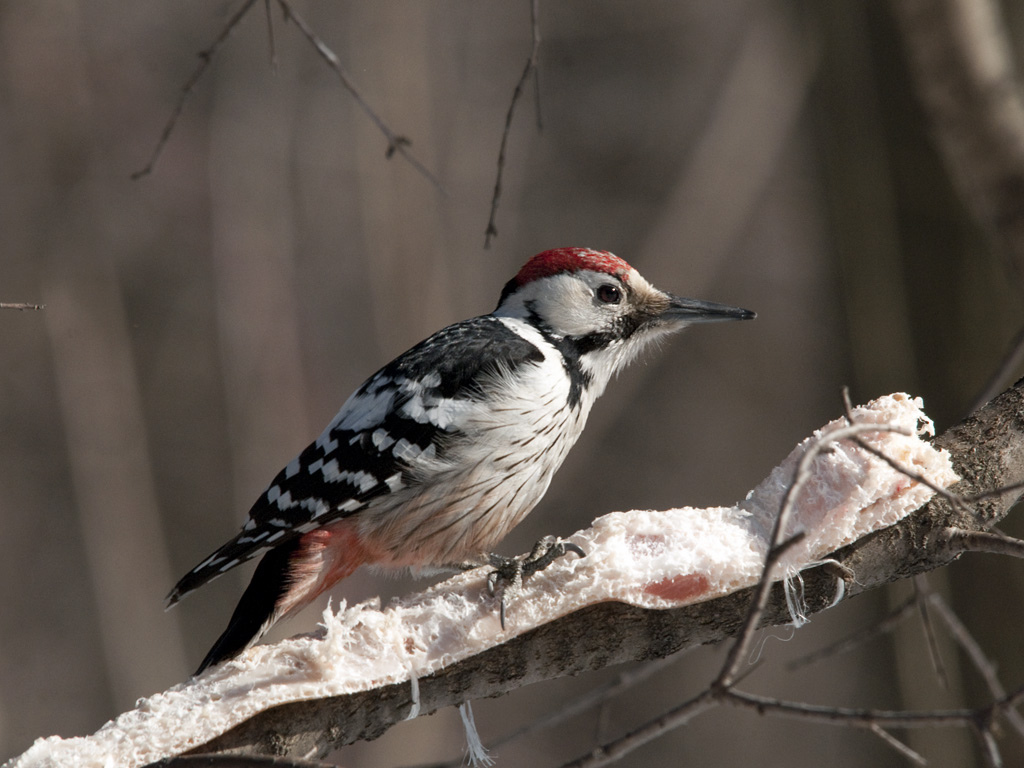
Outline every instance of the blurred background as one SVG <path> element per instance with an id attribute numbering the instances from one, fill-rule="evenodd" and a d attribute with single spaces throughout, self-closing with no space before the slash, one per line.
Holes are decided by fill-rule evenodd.
<path id="1" fill-rule="evenodd" d="M 400 156 L 385 160 L 386 141 L 299 32 L 273 8 L 273 56 L 262 2 L 236 28 L 198 83 L 151 174 L 136 181 L 198 60 L 240 5 L 219 1 L 7 0 L 0 4 L 0 301 L 46 304 L 38 313 L 0 310 L 0 761 L 23 751 L 40 735 L 87 735 L 143 697 L 185 680 L 224 625 L 252 569 L 241 567 L 165 614 L 162 601 L 177 578 L 235 532 L 268 480 L 319 432 L 352 390 L 380 365 L 446 323 L 491 311 L 503 284 L 531 254 L 554 246 L 579 245 L 612 250 L 668 291 L 756 309 L 756 323 L 698 328 L 664 346 L 613 383 L 545 499 L 502 549 L 516 554 L 545 534 L 570 534 L 611 509 L 728 505 L 744 497 L 801 438 L 841 413 L 840 387 L 850 385 L 856 403 L 898 390 L 922 396 L 940 431 L 968 413 L 1024 322 L 1021 286 L 967 216 L 930 138 L 888 6 L 875 0 L 560 1 L 540 3 L 540 133 L 532 83 L 516 106 L 494 243 L 483 246 L 505 113 L 531 46 L 529 2 L 301 1 L 295 7 L 334 51 L 370 105 L 444 186 L 444 194 Z M 794 671 L 786 663 L 876 620 L 908 596 L 906 584 L 846 602 L 798 632 L 768 631 L 749 690 L 821 704 L 902 709 L 980 704 L 989 697 L 952 644 L 940 641 L 950 685 L 937 684 L 917 620 L 850 653 Z M 901 766 L 906 760 L 870 733 L 764 718 L 723 708 L 640 749 L 620 765 Z M 496 750 L 499 765 L 556 765 L 656 715 L 707 684 L 722 661 L 723 647 L 694 650 L 640 687 L 552 732 L 536 733 Z M 1019 632 L 1024 580 L 1019 564 L 979 554 L 931 576 L 1012 687 L 1024 678 Z M 458 715 L 452 710 L 398 725 L 377 741 L 347 748 L 333 758 L 348 766 L 395 766 L 458 757 L 466 745 Z M 486 744 L 623 672 L 621 668 L 539 685 L 475 704 L 476 723 Z M 977 758 L 967 732 L 921 731 L 899 735 L 937 766 L 970 766 Z M 349 602 L 415 590 L 418 583 L 359 573 L 333 593 Z M 278 628 L 274 637 L 313 629 L 323 605 Z M 1024 759 L 1021 740 L 1010 732 L 1002 741 L 1007 765 Z M 1010 38 L 1024 41 L 1020 6 L 1007 4 Z M 1004 530 L 1023 535 L 1019 514 Z"/>

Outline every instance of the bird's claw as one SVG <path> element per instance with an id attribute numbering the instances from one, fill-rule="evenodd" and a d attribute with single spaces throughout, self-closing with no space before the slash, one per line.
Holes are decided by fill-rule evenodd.
<path id="1" fill-rule="evenodd" d="M 511 558 L 489 553 L 488 562 L 493 569 L 487 576 L 487 586 L 489 595 L 499 597 L 499 614 L 501 629 L 505 629 L 506 602 L 517 594 L 521 589 L 524 578 L 538 571 L 544 570 L 557 559 L 571 552 L 580 557 L 585 557 L 586 553 L 582 548 L 573 543 L 554 536 L 547 536 L 537 542 L 529 553 Z"/>

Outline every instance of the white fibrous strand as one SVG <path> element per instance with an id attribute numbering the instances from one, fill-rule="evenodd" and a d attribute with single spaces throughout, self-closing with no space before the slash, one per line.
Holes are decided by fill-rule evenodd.
<path id="1" fill-rule="evenodd" d="M 471 571 L 383 607 L 372 601 L 334 611 L 327 607 L 320 632 L 253 649 L 195 679 L 145 699 L 90 737 L 40 739 L 26 753 L 6 764 L 11 768 L 60 766 L 138 766 L 196 747 L 263 710 L 284 703 L 346 694 L 426 676 L 557 618 L 598 602 L 617 601 L 652 609 L 664 609 L 712 599 L 756 584 L 761 576 L 773 527 L 801 456 L 849 423 L 839 418 L 806 439 L 735 507 L 618 512 L 605 515 L 568 539 L 588 553 L 585 557 L 566 556 L 528 579 L 507 606 L 505 628 L 501 627 L 495 598 L 486 591 L 487 567 Z M 927 502 L 934 492 L 850 440 L 836 440 L 813 461 L 808 478 L 799 487 L 784 540 L 800 532 L 803 536 L 784 552 L 778 566 L 781 578 L 792 577 L 844 545 L 898 521 Z M 894 393 L 852 410 L 854 424 L 879 424 L 879 431 L 858 432 L 856 437 L 939 488 L 956 482 L 949 455 L 924 440 L 934 432 L 920 399 Z"/>

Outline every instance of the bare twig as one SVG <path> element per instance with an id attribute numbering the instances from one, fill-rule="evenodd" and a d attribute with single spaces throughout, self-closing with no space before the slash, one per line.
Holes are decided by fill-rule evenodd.
<path id="1" fill-rule="evenodd" d="M 576 699 L 560 706 L 547 716 L 533 721 L 497 740 L 487 749 L 494 749 L 529 734 L 558 725 L 592 708 L 603 704 L 647 680 L 653 675 L 679 660 L 679 655 L 662 658 L 640 666 L 633 670 L 621 674 L 607 683 L 587 692 Z"/>
<path id="2" fill-rule="evenodd" d="M 532 721 L 487 745 L 487 751 L 493 751 L 506 744 L 530 734 L 556 726 L 594 707 L 605 704 L 615 697 L 645 681 L 653 675 L 679 660 L 679 654 L 647 663 L 627 672 L 622 673 L 614 679 L 585 693 L 577 698 L 560 706 L 546 715 Z M 445 762 L 432 764 L 429 768 L 456 768 L 464 764 L 464 757 Z"/>
<path id="3" fill-rule="evenodd" d="M 858 646 L 869 639 L 890 631 L 916 609 L 918 600 L 923 598 L 942 620 L 955 642 L 960 646 L 982 678 L 993 697 L 1002 699 L 1007 695 L 1005 689 L 999 680 L 994 665 L 987 657 L 975 639 L 940 594 L 929 591 L 926 595 L 913 594 L 881 621 L 789 664 L 788 668 L 792 670 L 836 655 Z M 1015 709 L 1008 709 L 1006 713 L 1007 720 L 1015 731 L 1024 739 L 1024 718 Z M 985 540 L 998 538 L 1000 542 L 1006 541 L 1005 537 L 997 537 L 991 534 L 984 534 Z"/>
<path id="4" fill-rule="evenodd" d="M 974 412 L 1002 391 L 1003 385 L 1024 360 L 1024 328 L 1020 329 L 1011 342 L 1000 364 L 990 378 L 983 390 L 976 398 L 968 412 Z"/>
<path id="5" fill-rule="evenodd" d="M 502 182 L 508 141 L 515 110 L 518 101 L 531 74 L 536 72 L 540 45 L 540 36 L 538 16 L 539 8 L 539 0 L 531 0 L 531 51 L 523 71 L 514 89 L 507 113 L 497 161 L 497 171 L 490 212 L 486 230 L 484 247 L 488 249 L 492 239 L 497 235 L 496 220 L 497 211 L 502 188 Z M 537 93 L 538 108 L 537 113 L 538 131 L 541 127 L 539 105 L 539 87 Z M 535 82 L 535 86 L 539 86 L 539 77 Z"/>
<path id="6" fill-rule="evenodd" d="M 0 309 L 11 309 L 20 311 L 31 310 L 41 310 L 46 306 L 42 304 L 24 303 L 19 302 L 7 303 L 0 302 Z"/>
<path id="7" fill-rule="evenodd" d="M 768 714 L 826 724 L 850 726 L 869 729 L 873 726 L 909 728 L 925 728 L 939 726 L 972 727 L 979 723 L 986 724 L 1019 704 L 1024 692 L 1023 686 L 1012 694 L 999 698 L 988 705 L 977 709 L 960 709 L 925 711 L 895 711 L 812 705 L 807 703 L 787 701 L 734 690 L 725 693 L 722 700 L 727 703 L 755 711 L 759 714 Z"/>
<path id="8" fill-rule="evenodd" d="M 533 72 L 534 86 L 534 105 L 536 125 L 538 132 L 543 132 L 543 127 L 542 106 L 539 67 L 535 66 Z M 539 28 L 535 11 L 533 15 L 534 38 L 539 42 Z"/>
<path id="9" fill-rule="evenodd" d="M 756 630 L 760 625 L 768 600 L 775 574 L 775 567 L 786 550 L 803 539 L 804 533 L 799 533 L 781 545 L 773 546 L 769 551 L 761 578 L 755 589 L 755 595 L 736 641 L 731 648 L 717 678 L 712 684 L 713 689 L 729 689 L 739 681 L 743 660 L 749 657 Z M 791 496 L 788 492 L 782 506 L 785 511 L 791 508 Z M 782 530 L 776 524 L 776 531 Z"/>
<path id="10" fill-rule="evenodd" d="M 219 49 L 255 3 L 257 0 L 245 0 L 241 7 L 230 18 L 210 46 L 199 53 L 199 64 L 182 88 L 177 102 L 146 165 L 131 174 L 131 179 L 136 180 L 151 173 L 163 151 L 183 112 L 186 101 L 191 95 L 196 85 L 205 73 Z"/>
<path id="11" fill-rule="evenodd" d="M 991 694 L 998 699 L 1006 696 L 1005 689 L 999 680 L 994 665 L 987 657 L 977 642 L 942 596 L 933 592 L 928 599 L 931 605 L 946 625 L 953 638 L 965 653 L 983 679 Z M 1024 718 L 1014 709 L 1009 709 L 1006 714 L 1008 720 L 1018 734 L 1024 739 Z"/>
<path id="12" fill-rule="evenodd" d="M 676 708 L 616 741 L 598 748 L 586 756 L 565 764 L 562 768 L 596 768 L 614 761 L 673 727 L 684 724 L 694 717 L 722 703 L 751 710 L 761 715 L 772 715 L 822 724 L 862 728 L 876 732 L 882 728 L 930 728 L 939 726 L 971 728 L 987 741 L 991 740 L 991 728 L 996 719 L 1017 707 L 1024 696 L 1024 686 L 1010 694 L 1003 696 L 982 708 L 926 711 L 895 711 L 824 706 L 782 700 L 730 689 L 713 690 L 709 688 Z"/>
<path id="13" fill-rule="evenodd" d="M 981 501 L 1000 497 L 1012 492 L 1024 490 L 1024 482 L 1018 482 L 1016 483 L 1008 484 L 992 490 L 968 495 L 958 496 L 954 496 L 954 500 L 958 500 L 963 504 L 970 504 Z"/>
<path id="14" fill-rule="evenodd" d="M 294 23 L 337 77 L 344 87 L 387 140 L 386 157 L 389 158 L 398 153 L 438 190 L 445 194 L 444 188 L 439 181 L 408 149 L 412 142 L 405 136 L 396 134 L 368 104 L 341 65 L 340 60 L 330 47 L 320 38 L 302 16 L 296 13 L 289 0 L 276 0 L 284 13 L 286 19 Z"/>
<path id="15" fill-rule="evenodd" d="M 932 482 L 926 477 L 912 469 L 903 465 L 861 439 L 857 437 L 852 440 L 857 446 L 883 461 L 898 472 L 924 485 L 931 490 L 956 506 L 962 506 L 982 497 L 962 497 Z M 842 393 L 847 423 L 853 424 L 854 420 L 848 386 L 843 386 Z M 1006 489 L 999 489 L 998 494 Z"/>
<path id="16" fill-rule="evenodd" d="M 596 768 L 612 763 L 668 731 L 685 724 L 698 715 L 718 705 L 719 695 L 709 688 L 697 695 L 623 737 L 607 744 L 595 748 L 591 753 L 564 764 L 561 768 Z"/>
<path id="17" fill-rule="evenodd" d="M 1007 555 L 1019 558 L 1024 558 L 1024 540 L 1016 539 L 997 533 L 986 531 L 967 531 L 956 529 L 949 529 L 946 533 L 949 548 L 954 551 L 965 552 L 981 552 Z"/>
<path id="18" fill-rule="evenodd" d="M 927 760 L 922 756 L 907 745 L 897 739 L 878 725 L 874 724 L 869 729 L 880 738 L 884 742 L 906 758 L 918 765 L 927 765 Z"/>
<path id="19" fill-rule="evenodd" d="M 408 149 L 411 143 L 407 137 L 395 133 L 368 104 L 342 67 L 339 58 L 314 31 L 301 15 L 296 13 L 289 0 L 276 0 L 286 20 L 293 22 L 339 79 L 343 86 L 387 140 L 385 156 L 389 158 L 398 153 L 438 190 L 446 194 L 444 188 L 438 180 Z M 186 101 L 210 65 L 215 54 L 256 2 L 256 0 L 246 0 L 237 12 L 232 16 L 211 45 L 199 54 L 200 63 L 183 87 L 177 103 L 146 166 L 132 174 L 132 179 L 137 179 L 152 172 L 182 113 Z M 268 32 L 272 66 L 276 66 L 276 47 L 269 0 L 263 0 L 267 13 Z"/>
<path id="20" fill-rule="evenodd" d="M 1004 764 L 994 736 L 990 727 L 976 726 L 973 730 L 986 763 L 989 768 L 1003 768 Z"/>
<path id="21" fill-rule="evenodd" d="M 922 630 L 925 636 L 932 666 L 941 687 L 948 690 L 950 686 L 950 681 L 945 665 L 942 660 L 937 638 L 928 608 L 929 602 L 927 598 L 933 594 L 928 584 L 926 575 L 920 574 L 913 577 L 913 583 L 917 599 L 916 602 L 921 620 Z"/>
<path id="22" fill-rule="evenodd" d="M 917 594 L 909 597 L 880 621 L 869 625 L 814 652 L 790 662 L 786 667 L 792 671 L 850 651 L 874 638 L 890 632 L 916 610 Z"/>
<path id="23" fill-rule="evenodd" d="M 892 432 L 906 435 L 908 430 L 888 424 L 851 424 L 828 433 L 809 446 L 798 462 L 793 479 L 784 496 L 779 516 L 776 520 L 770 541 L 770 547 L 762 577 L 756 589 L 755 597 L 749 613 L 735 645 L 731 649 L 723 668 L 713 686 L 727 688 L 731 686 L 742 662 L 749 652 L 754 632 L 758 626 L 769 597 L 775 564 L 783 546 L 782 538 L 788 526 L 797 497 L 811 475 L 811 466 L 814 460 L 834 442 L 855 438 L 864 432 Z"/>
<path id="24" fill-rule="evenodd" d="M 921 483 L 938 495 L 942 497 L 958 508 L 963 508 L 973 503 L 980 501 L 998 497 L 1008 493 L 1024 489 L 1024 482 L 1009 484 L 996 489 L 975 494 L 963 495 L 953 493 L 947 489 L 936 485 L 919 473 L 901 464 L 877 449 L 858 438 L 854 440 L 859 447 L 875 456 L 909 478 Z"/>

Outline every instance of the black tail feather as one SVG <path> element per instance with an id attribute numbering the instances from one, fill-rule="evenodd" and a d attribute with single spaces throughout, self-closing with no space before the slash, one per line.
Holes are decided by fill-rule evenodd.
<path id="1" fill-rule="evenodd" d="M 227 627 L 207 654 L 195 674 L 198 675 L 211 666 L 234 657 L 259 640 L 278 618 L 276 606 L 289 587 L 289 561 L 300 544 L 297 538 L 268 552 L 259 563 L 249 584 L 234 611 Z"/>

